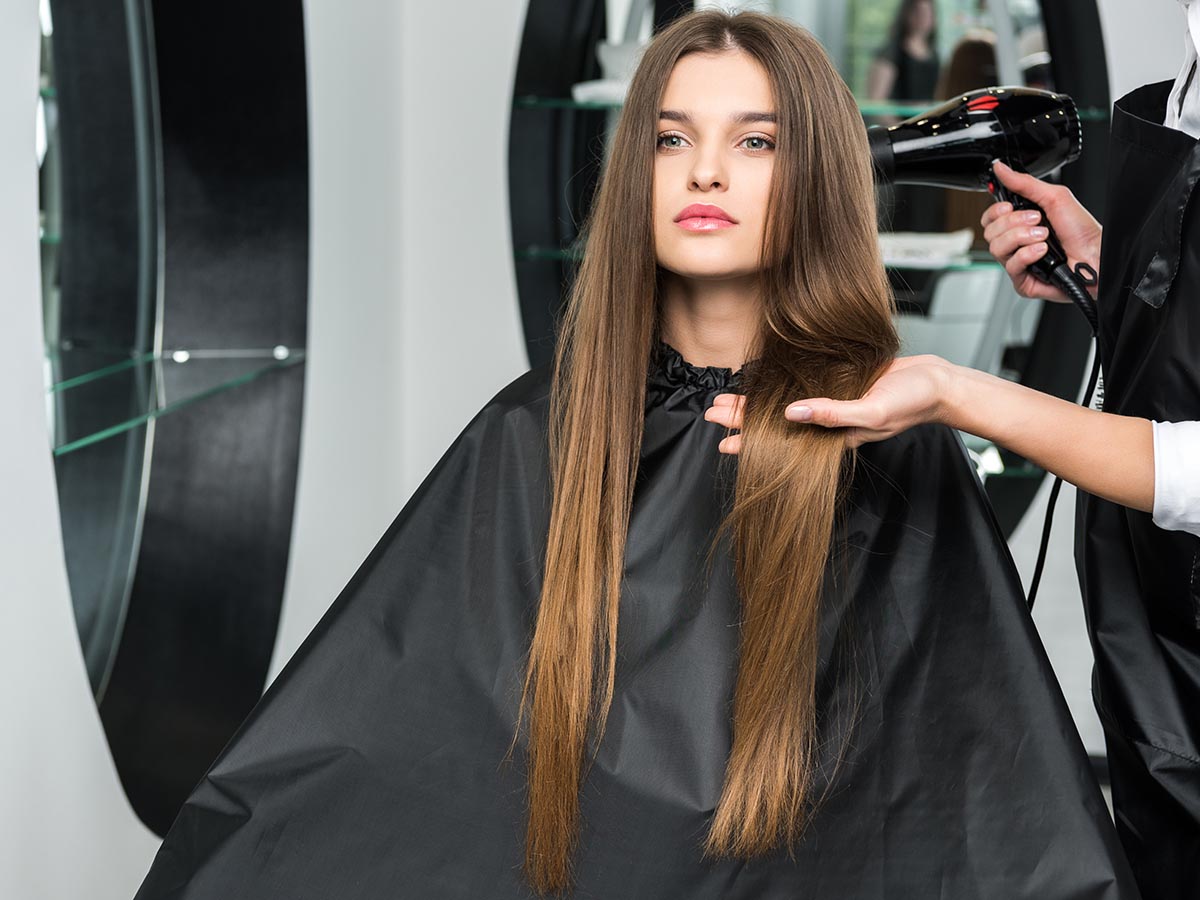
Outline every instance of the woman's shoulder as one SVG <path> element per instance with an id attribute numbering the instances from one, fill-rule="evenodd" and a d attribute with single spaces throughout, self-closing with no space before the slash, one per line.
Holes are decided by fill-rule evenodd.
<path id="1" fill-rule="evenodd" d="M 903 48 L 897 42 L 889 40 L 876 48 L 873 59 L 887 62 L 897 66 L 901 65 L 904 55 Z"/>
<path id="2" fill-rule="evenodd" d="M 470 453 L 514 439 L 523 445 L 532 446 L 544 443 L 548 418 L 551 371 L 550 366 L 539 366 L 525 372 L 515 378 L 497 392 L 461 425 L 457 436 L 446 449 L 443 459 L 456 457 L 464 451 Z"/>
<path id="3" fill-rule="evenodd" d="M 549 363 L 532 368 L 518 376 L 501 389 L 484 406 L 483 411 L 490 411 L 502 413 L 543 407 L 547 404 L 551 385 L 552 367 Z"/>
<path id="4" fill-rule="evenodd" d="M 505 430 L 517 429 L 522 433 L 544 435 L 548 414 L 552 368 L 549 364 L 535 367 L 518 376 L 502 388 L 480 408 L 465 427 L 464 434 L 491 432 L 498 428 Z"/>

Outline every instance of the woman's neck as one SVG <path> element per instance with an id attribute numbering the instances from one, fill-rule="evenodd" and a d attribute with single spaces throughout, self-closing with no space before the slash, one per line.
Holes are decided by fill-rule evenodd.
<path id="1" fill-rule="evenodd" d="M 667 272 L 664 277 L 661 328 L 663 340 L 677 350 L 688 363 L 704 367 L 712 366 L 738 370 L 750 357 L 758 337 L 761 319 L 760 302 L 754 278 L 742 278 L 725 281 L 687 279 Z"/>
<path id="2" fill-rule="evenodd" d="M 907 53 L 911 56 L 918 59 L 927 59 L 931 54 L 931 50 L 928 37 L 923 35 L 913 35 L 905 39 L 904 43 L 904 47 Z"/>

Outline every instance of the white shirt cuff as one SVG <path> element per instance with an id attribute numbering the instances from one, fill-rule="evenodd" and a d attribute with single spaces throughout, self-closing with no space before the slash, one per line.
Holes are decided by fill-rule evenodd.
<path id="1" fill-rule="evenodd" d="M 1153 522 L 1163 530 L 1184 531 L 1200 536 L 1200 421 L 1172 423 L 1153 421 L 1155 476 Z"/>

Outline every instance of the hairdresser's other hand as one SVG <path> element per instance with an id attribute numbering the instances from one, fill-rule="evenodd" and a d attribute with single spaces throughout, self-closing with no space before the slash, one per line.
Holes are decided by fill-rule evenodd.
<path id="1" fill-rule="evenodd" d="M 789 404 L 784 414 L 790 421 L 844 429 L 848 448 L 891 437 L 915 425 L 927 422 L 941 421 L 954 366 L 937 356 L 898 357 L 860 400 L 840 401 L 824 398 L 799 400 Z M 745 397 L 733 394 L 719 394 L 705 414 L 705 419 L 732 429 L 741 429 Z M 741 435 L 729 435 L 719 443 L 720 452 L 736 454 L 741 448 Z"/>
<path id="2" fill-rule="evenodd" d="M 1047 252 L 1045 223 L 1037 211 L 1014 210 L 1010 203 L 994 203 L 984 212 L 981 221 L 991 254 L 1005 267 L 1018 293 L 1025 297 L 1069 302 L 1069 298 L 1059 289 L 1043 283 L 1026 270 Z M 1005 186 L 1040 206 L 1044 211 L 1067 256 L 1072 269 L 1079 262 L 1085 262 L 1098 272 L 1102 230 L 1100 225 L 1067 187 L 1048 183 L 1027 174 L 1017 172 L 1003 163 L 997 162 L 993 166 L 996 175 Z M 1097 291 L 1093 286 L 1089 291 L 1095 296 Z"/>

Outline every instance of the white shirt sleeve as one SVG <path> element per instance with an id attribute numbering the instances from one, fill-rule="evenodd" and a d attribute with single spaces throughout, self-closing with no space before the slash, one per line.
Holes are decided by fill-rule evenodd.
<path id="1" fill-rule="evenodd" d="M 1183 531 L 1200 536 L 1200 421 L 1172 423 L 1153 421 L 1153 434 L 1155 472 L 1153 522 L 1163 530 Z"/>

